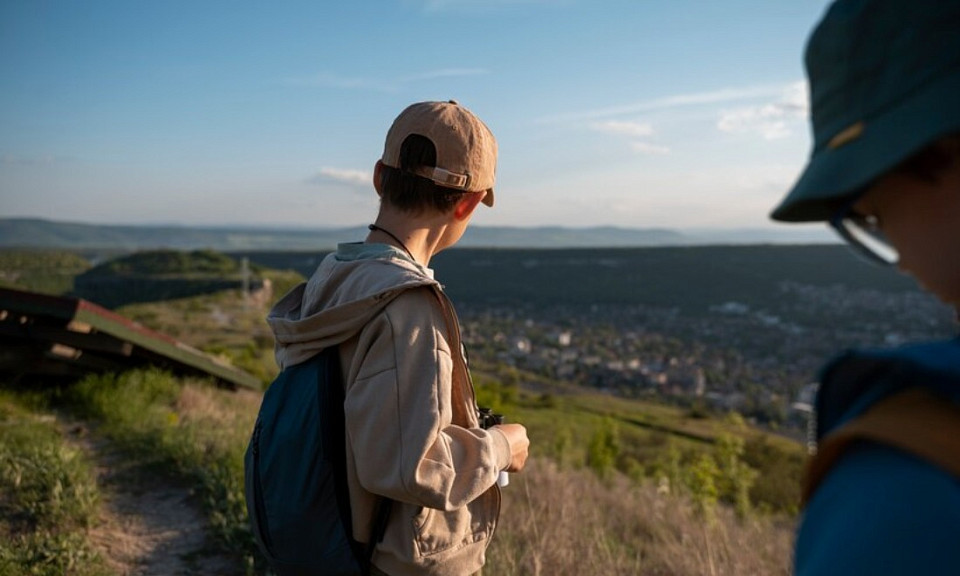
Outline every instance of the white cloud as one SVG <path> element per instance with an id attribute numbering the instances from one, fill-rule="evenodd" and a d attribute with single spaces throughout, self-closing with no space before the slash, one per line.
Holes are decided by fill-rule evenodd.
<path id="1" fill-rule="evenodd" d="M 331 182 L 335 182 L 355 186 L 365 186 L 372 183 L 372 174 L 361 170 L 344 169 L 329 167 L 322 167 L 316 175 L 308 179 L 307 182 L 313 184 L 323 184 Z"/>
<path id="2" fill-rule="evenodd" d="M 786 121 L 786 112 L 776 105 L 768 104 L 763 106 L 749 107 L 723 111 L 716 127 L 722 132 L 735 133 L 745 133 L 754 132 L 760 134 L 766 141 L 785 137 L 791 134 Z"/>
<path id="3" fill-rule="evenodd" d="M 604 122 L 597 122 L 590 125 L 592 129 L 601 132 L 616 134 L 623 134 L 640 137 L 644 137 L 653 135 L 654 131 L 651 125 L 647 123 L 624 121 L 608 121 Z"/>
<path id="4" fill-rule="evenodd" d="M 642 138 L 654 135 L 654 128 L 648 123 L 632 121 L 624 121 L 610 120 L 608 121 L 591 123 L 589 126 L 593 130 L 604 133 L 618 135 L 624 135 L 636 138 Z M 635 151 L 643 154 L 654 155 L 659 155 L 668 154 L 671 150 L 667 147 L 644 141 L 632 141 L 631 148 Z"/>
<path id="5" fill-rule="evenodd" d="M 782 84 L 727 88 L 710 91 L 671 95 L 659 98 L 622 105 L 581 111 L 542 119 L 546 122 L 592 119 L 621 116 L 626 115 L 680 107 L 713 104 L 746 100 L 775 96 L 783 94 L 785 89 Z"/>
<path id="6" fill-rule="evenodd" d="M 670 153 L 670 148 L 665 146 L 650 143 L 641 141 L 636 141 L 631 143 L 631 148 L 636 152 L 649 155 L 665 155 Z"/>
<path id="7" fill-rule="evenodd" d="M 787 86 L 784 90 L 782 95 L 781 102 L 784 106 L 794 109 L 806 116 L 809 112 L 809 90 L 807 81 L 799 81 Z"/>
<path id="8" fill-rule="evenodd" d="M 809 107 L 806 82 L 798 82 L 788 86 L 781 91 L 779 100 L 761 105 L 741 107 L 722 111 L 716 127 L 721 131 L 734 134 L 743 133 L 756 133 L 766 140 L 772 140 L 786 137 L 792 135 L 794 126 L 807 117 Z"/>

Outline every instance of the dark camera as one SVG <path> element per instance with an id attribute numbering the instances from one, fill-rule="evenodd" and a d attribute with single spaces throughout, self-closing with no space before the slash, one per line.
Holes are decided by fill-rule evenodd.
<path id="1" fill-rule="evenodd" d="M 478 416 L 480 427 L 484 429 L 490 428 L 496 425 L 504 423 L 504 416 L 501 414 L 496 414 L 489 408 L 478 408 Z"/>

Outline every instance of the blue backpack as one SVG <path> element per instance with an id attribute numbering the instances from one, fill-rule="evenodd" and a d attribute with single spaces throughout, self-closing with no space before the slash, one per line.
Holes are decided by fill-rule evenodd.
<path id="1" fill-rule="evenodd" d="M 278 576 L 322 575 L 341 576 L 368 574 L 373 548 L 382 538 L 389 517 L 390 499 L 380 499 L 370 538 L 366 547 L 352 538 L 352 524 L 346 476 L 344 394 L 338 351 L 332 346 L 303 363 L 283 369 L 265 393 L 245 456 L 245 497 L 251 528 L 259 548 Z"/>
<path id="2" fill-rule="evenodd" d="M 802 502 L 806 504 L 832 468 L 847 451 L 864 441 L 890 446 L 914 455 L 960 478 L 960 403 L 950 400 L 957 397 L 960 389 L 960 338 L 943 341 L 916 344 L 890 349 L 850 351 L 836 358 L 825 367 L 821 375 L 822 385 L 817 397 L 817 454 L 807 462 L 802 489 Z M 857 412 L 856 417 L 849 418 L 850 411 Z"/>

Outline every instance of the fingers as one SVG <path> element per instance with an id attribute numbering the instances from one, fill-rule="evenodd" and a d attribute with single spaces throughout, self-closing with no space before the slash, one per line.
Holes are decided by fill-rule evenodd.
<path id="1" fill-rule="evenodd" d="M 528 456 L 529 440 L 525 427 L 519 424 L 513 423 L 509 423 L 496 426 L 506 437 L 510 446 L 511 452 L 511 464 L 505 471 L 512 472 L 520 472 L 524 467 Z"/>

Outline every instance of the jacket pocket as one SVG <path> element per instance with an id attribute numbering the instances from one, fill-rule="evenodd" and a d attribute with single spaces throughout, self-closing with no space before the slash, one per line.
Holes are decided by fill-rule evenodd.
<path id="1" fill-rule="evenodd" d="M 459 509 L 447 511 L 422 507 L 413 519 L 415 537 L 418 554 L 422 557 L 432 556 L 445 551 L 452 551 L 488 538 L 492 535 L 497 519 L 496 495 L 493 490 L 489 490 L 468 505 Z"/>

